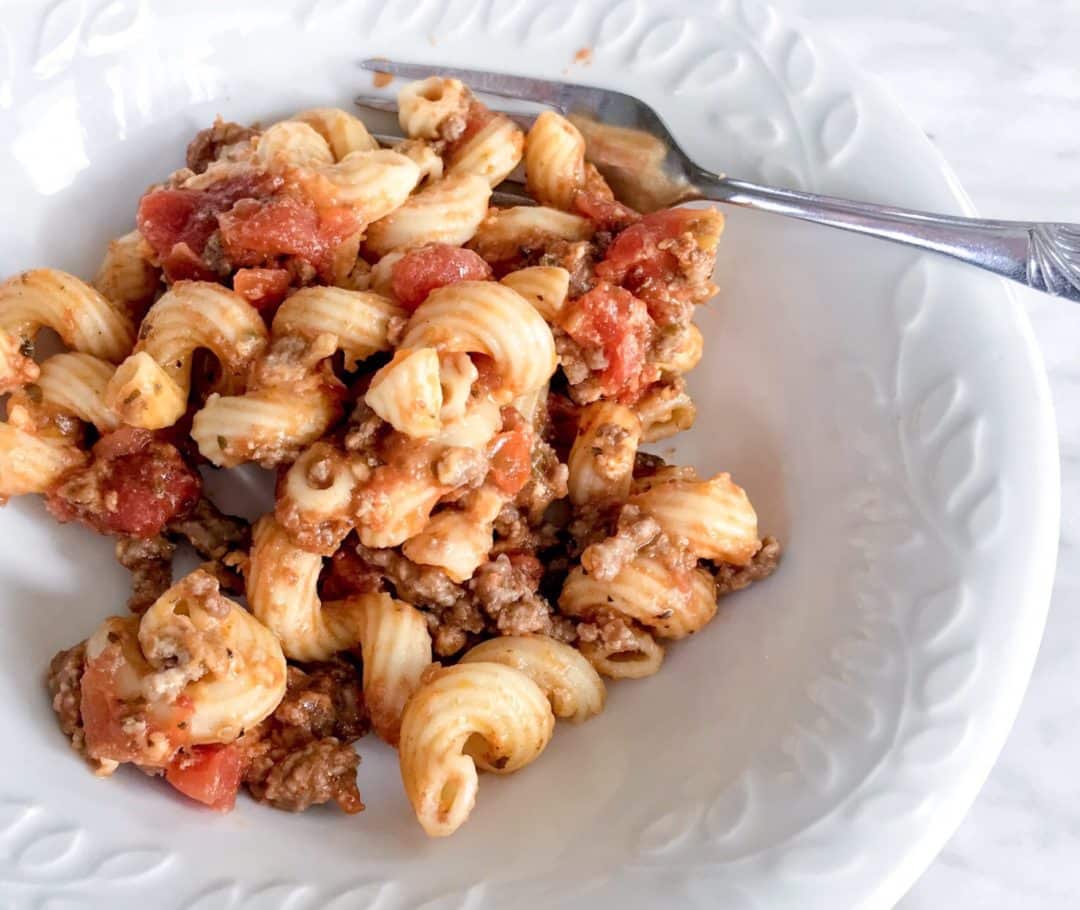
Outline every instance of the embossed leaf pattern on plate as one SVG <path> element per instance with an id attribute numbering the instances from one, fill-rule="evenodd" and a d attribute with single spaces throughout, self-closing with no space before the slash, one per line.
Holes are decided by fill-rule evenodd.
<path id="1" fill-rule="evenodd" d="M 597 29 L 592 34 L 592 49 L 597 52 L 612 49 L 628 39 L 639 26 L 642 15 L 642 0 L 620 0 L 615 3 L 600 17 Z"/>
<path id="2" fill-rule="evenodd" d="M 132 41 L 139 26 L 144 9 L 144 0 L 100 0 L 96 9 L 90 16 L 84 30 L 83 38 L 88 54 L 100 54 L 119 50 Z"/>
<path id="3" fill-rule="evenodd" d="M 703 58 L 695 61 L 676 81 L 674 91 L 678 94 L 706 94 L 715 90 L 718 83 L 736 75 L 742 65 L 742 59 L 736 50 L 727 48 L 713 51 Z"/>
<path id="4" fill-rule="evenodd" d="M 983 455 L 989 429 L 984 418 L 971 411 L 967 386 L 956 373 L 941 373 L 928 382 L 910 366 L 915 344 L 932 341 L 932 330 L 923 323 L 930 295 L 929 258 L 921 257 L 905 270 L 898 283 L 893 313 L 899 334 L 894 383 L 901 424 L 901 444 L 910 477 L 931 481 L 920 492 L 920 505 L 944 543 L 967 550 L 988 545 L 999 526 L 1004 506 L 1004 491 L 998 478 L 990 471 Z"/>
<path id="5" fill-rule="evenodd" d="M 110 854 L 103 857 L 91 874 L 93 878 L 115 881 L 132 881 L 154 875 L 160 871 L 173 857 L 164 850 L 138 848 Z"/>
<path id="6" fill-rule="evenodd" d="M 62 827 L 41 831 L 19 848 L 15 855 L 15 861 L 21 867 L 30 871 L 35 871 L 61 863 L 73 855 L 83 835 L 79 828 L 73 827 Z"/>
<path id="7" fill-rule="evenodd" d="M 84 15 L 84 0 L 57 0 L 52 5 L 47 7 L 40 21 L 37 38 L 33 69 L 34 74 L 42 79 L 59 74 L 72 62 L 78 47 Z"/>
<path id="8" fill-rule="evenodd" d="M 841 161 L 844 154 L 851 146 L 856 136 L 859 123 L 857 103 L 853 96 L 845 95 L 833 100 L 821 120 L 818 139 L 826 164 L 833 165 Z"/>

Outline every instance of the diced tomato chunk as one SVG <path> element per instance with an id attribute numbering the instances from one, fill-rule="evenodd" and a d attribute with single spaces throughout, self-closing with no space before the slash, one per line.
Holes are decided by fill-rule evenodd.
<path id="1" fill-rule="evenodd" d="M 222 241 L 227 255 L 234 265 L 249 267 L 262 266 L 282 256 L 295 256 L 307 261 L 325 277 L 330 275 L 334 251 L 343 240 L 360 229 L 360 225 L 353 214 L 344 208 L 327 208 L 321 211 L 309 198 L 291 195 L 280 195 L 268 200 L 242 200 L 219 217 Z"/>
<path id="2" fill-rule="evenodd" d="M 527 483 L 531 474 L 531 459 L 534 436 L 532 429 L 513 408 L 503 408 L 504 430 L 492 438 L 488 445 L 490 464 L 488 480 L 502 492 L 508 496 L 515 496 Z"/>
<path id="3" fill-rule="evenodd" d="M 121 698 L 119 681 L 125 662 L 122 647 L 117 643 L 107 647 L 95 657 L 87 660 L 81 680 L 81 698 L 80 707 L 88 754 L 95 758 L 123 762 L 147 763 L 147 737 L 152 732 L 163 732 L 175 746 L 180 746 L 185 736 L 186 722 L 194 710 L 189 698 L 183 697 L 172 704 L 157 706 L 153 712 L 147 712 L 144 705 L 134 705 Z"/>
<path id="4" fill-rule="evenodd" d="M 233 289 L 256 308 L 261 310 L 274 308 L 283 301 L 290 285 L 290 273 L 283 269 L 257 268 L 247 268 L 237 271 L 233 279 Z"/>
<path id="5" fill-rule="evenodd" d="M 218 811 L 225 812 L 233 809 L 244 771 L 244 757 L 241 749 L 235 744 L 193 746 L 177 755 L 167 767 L 165 773 L 166 780 L 177 790 L 185 795 Z"/>
<path id="6" fill-rule="evenodd" d="M 660 325 L 680 323 L 685 319 L 686 309 L 708 297 L 714 291 L 709 280 L 715 260 L 715 251 L 723 223 L 721 215 L 714 209 L 677 208 L 653 212 L 619 233 L 596 268 L 596 274 L 602 280 L 622 286 L 646 302 L 651 316 Z"/>
<path id="7" fill-rule="evenodd" d="M 318 205 L 301 187 L 287 186 L 280 177 L 254 172 L 248 175 L 223 179 L 201 190 L 183 189 L 157 189 L 145 195 L 139 204 L 138 227 L 157 254 L 170 281 L 191 278 L 209 280 L 221 277 L 220 270 L 238 267 L 273 267 L 279 257 L 294 256 L 308 261 L 324 278 L 329 276 L 337 247 L 361 228 L 353 212 L 345 206 Z M 212 258 L 208 252 L 208 242 L 219 230 L 223 248 Z"/>
<path id="8" fill-rule="evenodd" d="M 192 190 L 162 190 L 149 191 L 141 200 L 138 208 L 137 221 L 140 232 L 159 256 L 166 258 L 176 244 L 185 243 L 201 251 L 206 241 L 216 228 L 216 214 L 203 204 L 205 194 Z"/>
<path id="9" fill-rule="evenodd" d="M 489 280 L 492 276 L 492 270 L 486 261 L 473 251 L 444 244 L 431 244 L 408 253 L 395 263 L 392 270 L 392 287 L 394 295 L 403 307 L 412 310 L 419 306 L 433 290 L 465 280 Z"/>
<path id="10" fill-rule="evenodd" d="M 662 241 L 672 239 L 689 229 L 691 223 L 700 215 L 691 209 L 668 209 L 649 214 L 619 234 L 610 246 L 604 259 L 597 267 L 597 275 L 603 279 L 617 284 L 624 281 L 632 270 L 638 270 L 637 282 L 642 283 L 644 279 L 652 278 L 658 281 L 669 281 L 678 268 L 678 262 L 674 255 L 658 247 Z"/>
<path id="11" fill-rule="evenodd" d="M 653 325 L 645 304 L 625 289 L 602 283 L 570 303 L 560 316 L 560 325 L 579 345 L 601 348 L 608 364 L 599 374 L 604 395 L 616 397 L 622 403 L 634 403 L 644 387 L 656 378 L 646 364 L 646 351 Z"/>
<path id="12" fill-rule="evenodd" d="M 290 196 L 284 196 L 267 201 L 242 200 L 219 218 L 225 250 L 234 261 L 246 265 L 258 265 L 266 256 L 294 255 L 313 260 L 321 256 L 322 250 L 318 235 L 319 219 L 314 205 Z"/>
<path id="13" fill-rule="evenodd" d="M 88 754 L 95 758 L 124 762 L 137 760 L 140 753 L 136 741 L 123 728 L 125 705 L 117 693 L 117 675 L 121 669 L 123 657 L 118 647 L 109 647 L 95 658 L 88 660 L 81 681 L 81 711 Z"/>
<path id="14" fill-rule="evenodd" d="M 202 259 L 207 242 L 217 229 L 219 215 L 229 210 L 240 199 L 265 197 L 277 188 L 281 181 L 259 174 L 224 179 L 203 190 L 177 189 L 161 189 L 148 192 L 140 201 L 137 217 L 139 230 L 158 256 L 170 281 L 186 279 L 211 279 L 217 276 Z"/>
<path id="15" fill-rule="evenodd" d="M 175 446 L 157 439 L 149 431 L 125 427 L 101 437 L 92 450 L 93 460 L 89 466 L 66 476 L 47 496 L 47 509 L 61 522 L 78 520 L 100 532 L 147 538 L 160 534 L 167 523 L 193 506 L 201 493 L 201 478 L 185 461 Z"/>

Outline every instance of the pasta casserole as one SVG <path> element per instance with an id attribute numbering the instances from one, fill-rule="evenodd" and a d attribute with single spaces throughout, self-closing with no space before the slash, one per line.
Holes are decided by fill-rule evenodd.
<path id="1" fill-rule="evenodd" d="M 398 751 L 403 787 L 425 832 L 450 835 L 473 811 L 481 773 L 512 774 L 541 755 L 560 720 L 581 723 L 603 711 L 607 680 L 643 678 L 659 671 L 669 645 L 702 629 L 717 613 L 718 599 L 772 573 L 780 556 L 777 540 L 761 536 L 749 497 L 726 472 L 706 477 L 641 449 L 691 427 L 696 412 L 684 379 L 704 352 L 694 310 L 715 294 L 712 276 L 724 219 L 713 208 L 678 208 L 642 214 L 619 201 L 586 156 L 586 140 L 567 118 L 545 111 L 525 131 L 453 79 L 431 78 L 405 86 L 398 97 L 402 140 L 383 148 L 355 116 L 334 108 L 311 109 L 262 129 L 219 121 L 193 138 L 183 167 L 141 196 L 132 231 L 112 242 L 92 282 L 44 267 L 0 283 L 0 393 L 8 396 L 0 434 L 0 500 L 38 493 L 52 517 L 109 535 L 133 582 L 129 603 L 49 664 L 48 684 L 61 729 L 96 774 L 108 776 L 127 763 L 202 804 L 227 811 L 243 786 L 258 801 L 292 812 L 329 802 L 350 813 L 361 811 L 355 741 L 370 731 Z M 252 463 L 275 473 L 276 493 L 255 525 L 221 512 L 203 491 L 206 472 Z M 532 205 L 493 205 L 497 186 L 522 171 Z M 203 562 L 196 572 L 173 578 L 176 548 L 191 547 Z M 37 358 L 34 345 L 42 329 L 59 335 L 64 352 Z"/>

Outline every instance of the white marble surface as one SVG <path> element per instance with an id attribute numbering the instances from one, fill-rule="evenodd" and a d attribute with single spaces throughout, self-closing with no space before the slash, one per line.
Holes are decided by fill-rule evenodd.
<path id="1" fill-rule="evenodd" d="M 883 82 L 940 148 L 980 211 L 987 216 L 1080 221 L 1080 2 L 1073 0 L 776 0 L 776 6 L 814 22 L 814 32 L 841 48 L 865 70 Z M 1061 439 L 1063 520 L 1056 587 L 1038 663 L 1016 725 L 996 766 L 968 816 L 940 856 L 900 904 L 903 910 L 951 907 L 1060 909 L 1080 907 L 1080 746 L 1080 688 L 1076 661 L 1080 656 L 1080 443 L 1080 308 L 1022 290 L 1020 298 L 1032 317 L 1050 373 Z"/>

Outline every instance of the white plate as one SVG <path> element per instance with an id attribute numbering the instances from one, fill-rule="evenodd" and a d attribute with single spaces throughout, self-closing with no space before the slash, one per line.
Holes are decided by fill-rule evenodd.
<path id="1" fill-rule="evenodd" d="M 1053 574 L 1058 526 L 1057 450 L 1046 380 L 1027 320 L 998 281 L 958 265 L 867 240 L 732 210 L 722 248 L 719 297 L 700 313 L 708 355 L 691 380 L 701 415 L 677 454 L 704 470 L 730 469 L 758 504 L 763 526 L 787 542 L 787 559 L 776 578 L 727 602 L 710 628 L 672 651 L 657 678 L 614 686 L 606 714 L 580 728 L 562 729 L 538 763 L 511 779 L 483 779 L 476 813 L 452 840 L 428 841 L 410 814 L 391 751 L 372 739 L 361 742 L 360 786 L 369 809 L 357 818 L 327 810 L 291 817 L 245 802 L 223 819 L 196 808 L 135 772 L 99 783 L 79 764 L 57 730 L 40 682 L 47 659 L 122 605 L 126 580 L 104 539 L 48 522 L 38 501 L 16 501 L 0 514 L 0 667 L 5 749 L 0 750 L 0 888 L 13 906 L 270 907 L 484 908 L 561 906 L 886 907 L 901 895 L 952 831 L 989 770 L 1016 712 L 1038 644 Z M 216 113 L 239 119 L 267 118 L 316 103 L 342 103 L 371 82 L 352 62 L 373 53 L 615 84 L 654 103 L 700 162 L 744 177 L 940 210 L 967 211 L 963 194 L 926 139 L 892 102 L 818 41 L 754 0 L 715 3 L 707 14 L 688 3 L 431 0 L 403 4 L 341 0 L 150 3 L 64 0 L 4 7 L 0 47 L 0 272 L 47 264 L 90 274 L 107 238 L 128 228 L 141 189 L 180 163 L 184 142 Z M 591 67 L 570 63 L 580 47 L 594 50 Z"/>

